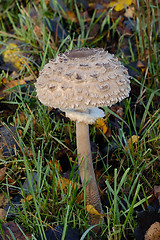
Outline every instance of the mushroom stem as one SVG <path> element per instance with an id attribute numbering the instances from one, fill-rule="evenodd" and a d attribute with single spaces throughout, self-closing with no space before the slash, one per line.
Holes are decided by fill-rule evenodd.
<path id="1" fill-rule="evenodd" d="M 78 160 L 80 168 L 80 174 L 83 185 L 89 180 L 86 187 L 86 203 L 87 205 L 91 205 L 100 213 L 102 213 L 102 207 L 97 184 L 93 167 L 92 156 L 90 143 L 89 132 L 89 125 L 82 122 L 76 122 L 76 134 L 77 144 Z M 90 216 L 90 224 L 92 225 L 99 224 L 101 219 L 101 216 L 97 215 L 94 215 Z M 88 179 L 91 178 L 90 180 Z"/>

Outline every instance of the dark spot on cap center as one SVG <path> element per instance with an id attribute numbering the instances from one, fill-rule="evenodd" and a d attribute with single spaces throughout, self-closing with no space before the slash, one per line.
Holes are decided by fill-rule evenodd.
<path id="1" fill-rule="evenodd" d="M 88 57 L 94 55 L 95 55 L 95 51 L 94 51 L 90 49 L 75 49 L 71 51 L 67 53 L 66 52 L 66 56 L 70 58 L 70 59 L 75 58 L 83 58 Z"/>

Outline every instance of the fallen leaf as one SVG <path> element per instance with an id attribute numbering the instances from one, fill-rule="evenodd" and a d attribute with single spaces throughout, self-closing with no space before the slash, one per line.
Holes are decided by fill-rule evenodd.
<path id="1" fill-rule="evenodd" d="M 1 147 L 0 145 L 0 159 L 3 160 L 4 160 L 3 149 L 2 145 Z"/>
<path id="2" fill-rule="evenodd" d="M 144 61 L 137 61 L 133 62 L 128 63 L 130 64 L 124 65 L 127 67 L 129 75 L 133 77 L 139 78 L 142 74 L 142 72 L 143 72 L 145 68 L 144 63 Z M 134 85 L 135 89 L 133 89 L 134 92 L 132 93 L 136 92 L 138 94 L 139 92 L 137 88 L 138 88 L 138 87 Z"/>
<path id="3" fill-rule="evenodd" d="M 14 43 L 8 43 L 8 44 L 5 48 L 2 54 L 3 56 L 3 60 L 5 63 L 9 63 L 13 65 L 17 70 L 21 70 L 23 68 L 24 62 L 24 57 L 23 57 L 19 47 Z"/>
<path id="4" fill-rule="evenodd" d="M 5 220 L 7 214 L 5 210 L 2 208 L 0 208 L 0 221 L 3 220 Z"/>
<path id="5" fill-rule="evenodd" d="M 59 173 L 63 172 L 60 162 L 61 161 L 59 161 L 56 159 L 55 158 L 54 165 L 54 166 Z M 54 161 L 50 160 L 50 166 L 51 170 L 53 168 L 52 165 L 53 167 L 53 162 Z"/>
<path id="6" fill-rule="evenodd" d="M 31 201 L 33 198 L 33 196 L 32 195 L 28 195 L 26 198 L 27 201 Z"/>
<path id="7" fill-rule="evenodd" d="M 67 18 L 71 21 L 73 22 L 77 22 L 78 21 L 76 16 L 75 13 L 69 10 L 66 10 L 65 14 L 67 15 L 64 15 L 64 19 L 66 17 Z"/>
<path id="8" fill-rule="evenodd" d="M 114 106 L 110 108 L 111 110 L 112 111 L 118 115 L 119 117 L 123 118 L 124 114 L 123 108 L 120 106 Z"/>
<path id="9" fill-rule="evenodd" d="M 78 184 L 78 189 L 80 186 L 78 183 L 76 183 L 75 184 L 71 182 L 72 181 L 66 178 L 62 177 L 60 179 L 60 183 L 58 179 L 57 180 L 57 187 L 59 191 L 62 187 L 63 190 L 66 190 L 71 183 L 71 188 L 76 187 L 77 184 Z"/>
<path id="10" fill-rule="evenodd" d="M 1 182 L 4 178 L 6 174 L 6 169 L 8 168 L 4 167 L 0 169 L 0 180 Z"/>
<path id="11" fill-rule="evenodd" d="M 30 201 L 34 198 L 33 197 L 32 195 L 28 195 L 28 197 L 27 195 L 25 199 L 21 199 L 21 203 L 25 203 L 25 201 L 29 202 Z"/>
<path id="12" fill-rule="evenodd" d="M 87 206 L 86 204 L 86 209 L 88 213 L 95 215 L 97 215 L 103 217 L 104 217 L 104 214 L 99 213 L 93 206 L 93 205 L 88 204 Z"/>
<path id="13" fill-rule="evenodd" d="M 128 145 L 128 147 L 131 151 L 133 147 L 133 144 L 137 144 L 138 142 L 139 136 L 135 135 L 132 136 L 132 137 L 127 140 L 127 145 L 126 147 L 125 145 L 125 149 L 127 152 L 127 147 Z"/>
<path id="14" fill-rule="evenodd" d="M 82 192 L 77 196 L 76 197 L 75 202 L 78 203 L 79 203 L 83 202 L 84 198 L 84 192 Z"/>
<path id="15" fill-rule="evenodd" d="M 115 12 L 116 11 L 120 11 L 128 6 L 132 4 L 132 0 L 118 0 L 116 1 L 111 1 L 109 5 L 109 7 L 114 7 Z"/>
<path id="16" fill-rule="evenodd" d="M 97 125 L 96 124 L 97 129 L 101 129 L 101 130 L 105 135 L 108 129 L 108 124 L 106 120 L 106 119 L 101 118 L 96 121 Z"/>
<path id="17" fill-rule="evenodd" d="M 5 98 L 7 94 L 10 94 L 10 90 L 9 92 L 8 90 L 14 87 L 18 87 L 17 86 L 26 84 L 26 82 L 22 79 L 18 80 L 15 80 L 9 81 L 1 86 L 0 93 L 0 99 L 1 99 Z"/>
<path id="18" fill-rule="evenodd" d="M 65 1 L 61 0 L 57 0 L 57 2 L 51 1 L 50 0 L 50 5 L 53 10 L 56 11 L 59 9 L 59 10 L 65 19 L 68 19 L 72 21 L 73 22 L 77 22 L 77 18 L 75 13 L 74 12 L 69 10 L 66 5 Z"/>
<path id="19" fill-rule="evenodd" d="M 20 85 L 26 84 L 26 82 L 22 79 L 18 80 L 9 81 L 5 86 L 5 89 L 9 89 Z"/>
<path id="20" fill-rule="evenodd" d="M 2 192 L 1 194 L 0 192 L 0 207 L 3 208 L 9 201 Z"/>
<path id="21" fill-rule="evenodd" d="M 60 183 L 58 179 L 57 180 L 57 187 L 59 191 L 61 188 L 64 190 L 69 186 L 70 182 L 68 179 L 64 178 L 60 178 Z"/>

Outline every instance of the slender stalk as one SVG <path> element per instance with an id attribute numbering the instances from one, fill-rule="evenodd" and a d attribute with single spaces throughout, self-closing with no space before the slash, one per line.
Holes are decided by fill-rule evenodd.
<path id="1" fill-rule="evenodd" d="M 89 132 L 89 125 L 81 122 L 76 122 L 76 134 L 77 144 L 78 160 L 80 168 L 80 173 L 82 184 L 84 185 L 88 180 L 91 176 L 91 178 L 87 184 L 86 189 L 86 203 L 87 205 L 91 205 L 100 213 L 102 213 L 102 207 L 97 184 L 93 167 L 92 156 L 90 143 Z M 91 225 L 98 224 L 100 223 L 101 217 L 97 215 L 91 215 L 90 213 L 90 223 Z M 87 159 L 87 164 L 86 162 Z M 85 171 L 86 168 L 86 173 Z"/>

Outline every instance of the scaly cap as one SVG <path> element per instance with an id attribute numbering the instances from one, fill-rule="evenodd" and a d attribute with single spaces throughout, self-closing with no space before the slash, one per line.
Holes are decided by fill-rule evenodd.
<path id="1" fill-rule="evenodd" d="M 39 100 L 45 105 L 56 108 L 71 109 L 80 109 L 84 110 L 88 108 L 100 107 L 105 106 L 110 106 L 120 101 L 129 96 L 130 88 L 130 84 L 128 72 L 126 68 L 121 64 L 115 56 L 107 52 L 102 49 L 95 49 L 84 48 L 80 49 L 75 49 L 59 55 L 54 59 L 49 61 L 49 63 L 45 65 L 41 72 L 35 84 Z"/>

